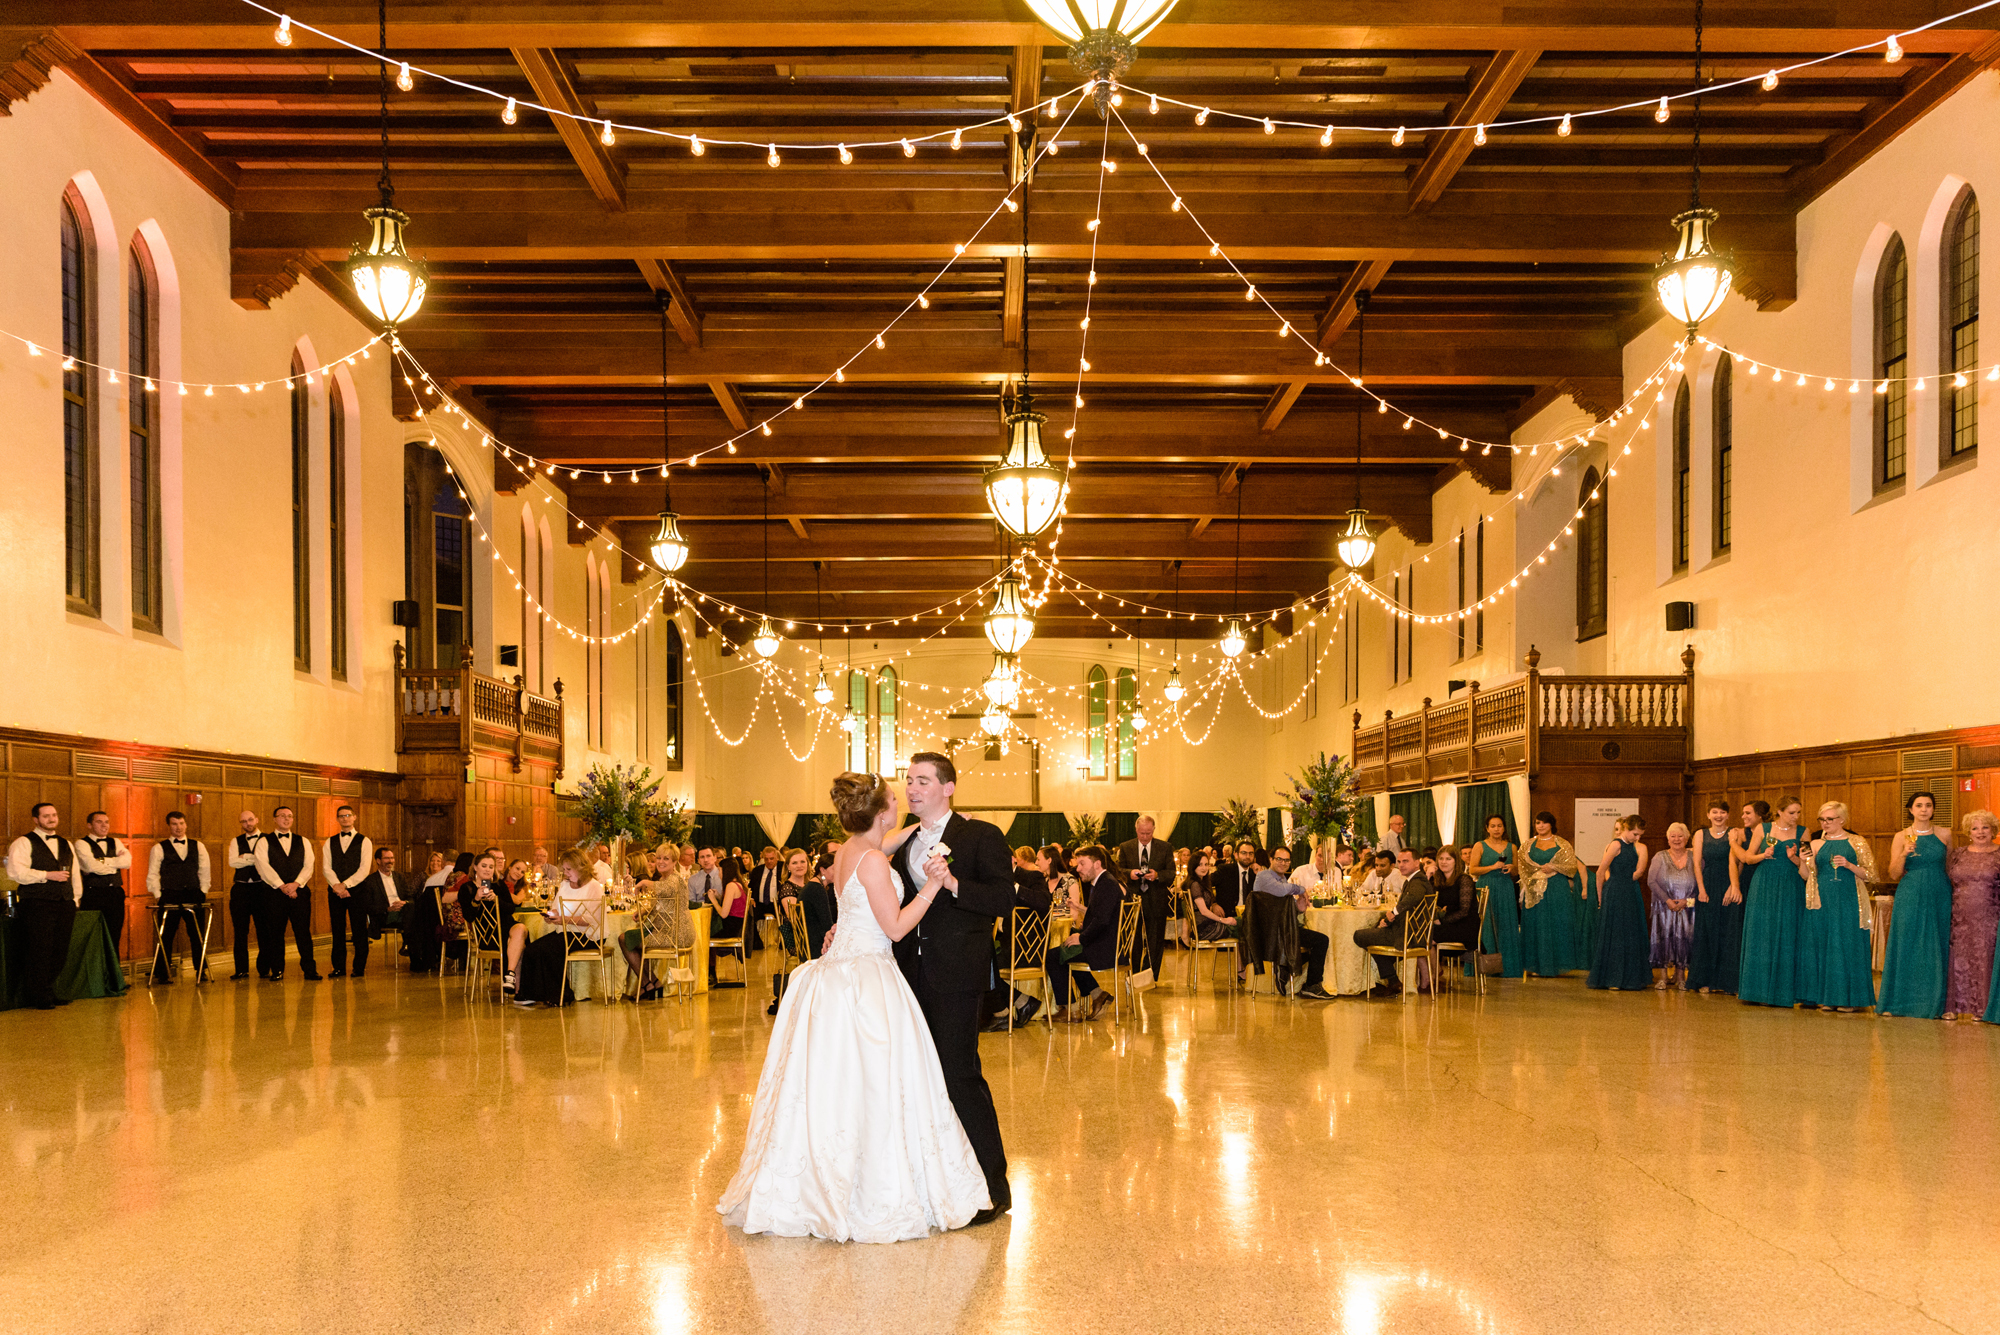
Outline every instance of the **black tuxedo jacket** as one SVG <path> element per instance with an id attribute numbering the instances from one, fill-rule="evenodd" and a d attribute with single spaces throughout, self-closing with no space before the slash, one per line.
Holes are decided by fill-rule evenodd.
<path id="1" fill-rule="evenodd" d="M 951 849 L 951 870 L 960 885 L 956 897 L 942 888 L 917 927 L 894 945 L 897 960 L 911 986 L 920 996 L 925 986 L 939 993 L 985 992 L 992 983 L 995 920 L 1008 917 L 1014 902 L 1013 856 L 1000 829 L 990 823 L 968 819 L 955 812 L 948 818 L 941 841 Z M 907 887 L 902 901 L 907 906 L 926 882 L 921 870 L 907 865 L 916 839 L 912 835 L 897 850 L 891 863 Z"/>
<path id="2" fill-rule="evenodd" d="M 780 889 L 787 883 L 782 865 L 768 868 L 759 864 L 749 874 L 748 894 L 753 902 L 767 908 L 775 905 L 780 897 Z"/>
<path id="3" fill-rule="evenodd" d="M 390 911 L 387 892 L 383 888 L 380 878 L 383 874 L 378 866 L 359 887 L 364 897 L 364 901 L 369 912 L 379 917 L 384 916 Z M 412 899 L 412 892 L 408 882 L 400 872 L 388 872 L 395 886 L 398 899 L 407 904 Z"/>
<path id="4" fill-rule="evenodd" d="M 1217 870 L 1212 878 L 1215 900 L 1228 914 L 1235 915 L 1251 893 L 1259 868 L 1254 865 L 1247 869 L 1241 867 L 1232 860 L 1228 865 Z"/>
<path id="5" fill-rule="evenodd" d="M 1117 936 L 1120 909 L 1125 897 L 1123 889 L 1115 876 L 1108 869 L 1093 883 L 1083 887 L 1086 906 L 1084 920 L 1078 930 L 1083 961 L 1095 969 L 1109 969 L 1113 965 L 1118 947 Z"/>
<path id="6" fill-rule="evenodd" d="M 1136 838 L 1123 842 L 1116 851 L 1116 863 L 1128 885 L 1135 891 L 1163 894 L 1170 887 L 1174 877 L 1174 863 L 1172 849 L 1166 842 L 1156 837 L 1150 841 L 1147 858 L 1142 862 L 1139 852 L 1140 844 Z M 1143 866 L 1155 872 L 1155 878 L 1150 881 L 1134 878 L 1129 874 Z"/>

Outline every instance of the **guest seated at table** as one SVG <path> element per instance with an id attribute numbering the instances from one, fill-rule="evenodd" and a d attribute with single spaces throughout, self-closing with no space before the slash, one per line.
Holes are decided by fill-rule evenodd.
<path id="1" fill-rule="evenodd" d="M 455 957 L 462 959 L 464 948 L 462 940 L 463 921 L 457 901 L 459 883 L 472 869 L 476 855 L 468 852 L 460 855 L 454 865 L 432 874 L 415 901 L 405 913 L 405 941 L 413 975 L 439 972 L 442 959 L 456 949 Z"/>
<path id="2" fill-rule="evenodd" d="M 708 981 L 711 989 L 744 987 L 744 981 L 718 981 L 716 967 L 718 957 L 732 951 L 726 943 L 742 940 L 747 906 L 747 896 L 738 864 L 732 858 L 720 866 L 707 891 L 707 902 L 712 911 L 710 933 L 711 946 L 708 962 Z"/>
<path id="3" fill-rule="evenodd" d="M 681 864 L 679 847 L 671 841 L 659 844 L 650 854 L 650 875 L 638 882 L 638 889 L 654 900 L 641 925 L 626 930 L 620 938 L 621 951 L 633 976 L 643 979 L 644 950 L 693 945 L 693 927 L 682 915 L 686 910 L 687 887 Z M 650 986 L 643 986 L 638 995 L 640 1001 L 656 999 L 664 991 L 664 984 L 657 980 Z"/>
<path id="4" fill-rule="evenodd" d="M 811 877 L 811 856 L 804 849 L 788 849 L 778 893 L 778 931 L 787 949 L 805 959 L 819 959 L 827 935 L 834 923 L 832 898 L 826 886 Z M 788 915 L 792 903 L 798 904 L 805 920 L 805 942 L 796 941 Z M 766 1011 L 772 1016 L 777 1013 L 786 974 L 773 975 L 773 999 Z"/>
<path id="5" fill-rule="evenodd" d="M 1046 920 L 1050 914 L 1053 897 L 1040 870 L 1038 850 L 1024 845 L 1015 850 L 1015 881 L 1014 908 L 1027 911 L 1032 918 Z M 982 1029 L 986 1032 L 1004 1032 L 1010 1028 L 1006 1008 L 1014 1007 L 1013 1027 L 1024 1025 L 1040 1011 L 1041 1001 L 1033 995 L 1021 992 L 996 977 L 996 986 L 988 990 L 982 1004 L 982 1013 L 988 1017 Z M 1015 945 L 1015 915 L 1011 913 L 999 921 L 995 942 L 996 968 L 1013 968 Z"/>
<path id="6" fill-rule="evenodd" d="M 1436 862 L 1438 850 L 1433 847 L 1426 847 L 1422 852 L 1419 859 L 1419 874 L 1427 878 L 1433 876 L 1436 871 Z"/>
<path id="7" fill-rule="evenodd" d="M 1051 996 L 1056 1004 L 1053 1020 L 1080 1022 L 1093 1019 L 1114 1003 L 1111 995 L 1099 986 L 1090 970 L 1114 967 L 1119 912 L 1124 890 L 1109 870 L 1110 855 L 1098 844 L 1080 846 L 1074 853 L 1075 879 L 1084 900 L 1082 923 L 1060 943 L 1051 947 L 1046 968 Z"/>
<path id="8" fill-rule="evenodd" d="M 1281 846 L 1269 851 L 1269 867 L 1260 872 L 1252 889 L 1259 897 L 1252 910 L 1253 919 L 1274 910 L 1302 915 L 1310 904 L 1306 892 L 1291 884 L 1289 879 L 1291 856 L 1289 848 Z M 1332 1000 L 1332 996 L 1323 989 L 1324 968 L 1330 947 L 1329 938 L 1324 934 L 1299 925 L 1297 929 L 1298 952 L 1305 962 L 1305 982 L 1296 995 L 1305 999 Z M 1286 984 L 1290 961 L 1280 960 L 1279 984 Z"/>
<path id="9" fill-rule="evenodd" d="M 603 939 L 605 916 L 604 889 L 599 880 L 583 878 L 594 862 L 590 854 L 580 848 L 564 855 L 561 865 L 561 881 L 554 891 L 544 918 L 553 930 L 530 943 L 519 953 L 515 1004 L 524 1007 L 562 1005 L 569 1000 L 566 953 L 587 950 Z"/>
<path id="10" fill-rule="evenodd" d="M 1401 881 L 1397 878 L 1395 853 L 1385 847 L 1376 850 L 1372 856 L 1371 869 L 1363 878 L 1359 887 L 1359 893 L 1372 897 L 1384 899 L 1393 898 L 1400 889 Z"/>
<path id="11" fill-rule="evenodd" d="M 1242 840 L 1232 848 L 1225 845 L 1220 854 L 1231 855 L 1231 860 L 1225 864 L 1219 863 L 1213 880 L 1218 906 L 1231 916 L 1240 912 L 1258 876 L 1257 847 L 1252 841 Z"/>
<path id="12" fill-rule="evenodd" d="M 1372 946 L 1405 947 L 1407 940 L 1408 916 L 1433 890 L 1431 882 L 1421 874 L 1419 859 L 1406 847 L 1395 854 L 1395 866 L 1385 883 L 1386 889 L 1397 896 L 1395 905 L 1386 911 L 1379 925 L 1354 931 L 1353 942 L 1364 950 Z M 1391 956 L 1377 955 L 1373 957 L 1381 977 L 1369 995 L 1384 994 L 1393 996 L 1399 989 L 1397 975 L 1397 959 Z"/>
<path id="13" fill-rule="evenodd" d="M 1439 898 L 1438 916 L 1433 931 L 1433 943 L 1454 943 L 1470 948 L 1476 944 L 1479 928 L 1476 884 L 1464 868 L 1455 849 L 1441 846 L 1435 853 L 1435 869 L 1427 878 Z"/>
<path id="14" fill-rule="evenodd" d="M 495 878 L 493 856 L 483 853 L 475 862 L 471 873 L 459 888 L 459 907 L 467 925 L 469 941 L 476 941 L 481 951 L 501 950 L 504 955 L 503 993 L 514 993 L 518 960 L 527 942 L 527 927 L 514 921 L 517 908 L 511 885 Z"/>
<path id="15" fill-rule="evenodd" d="M 1239 929 L 1239 919 L 1220 905 L 1213 887 L 1214 865 L 1212 853 L 1204 851 L 1196 861 L 1194 873 L 1186 884 L 1193 908 L 1197 938 L 1202 941 L 1217 941 L 1235 937 Z"/>
<path id="16" fill-rule="evenodd" d="M 1073 922 L 1080 922 L 1083 916 L 1083 905 L 1077 878 L 1071 872 L 1062 845 L 1050 842 L 1037 853 L 1037 868 L 1054 905 L 1054 911 L 1070 914 Z"/>

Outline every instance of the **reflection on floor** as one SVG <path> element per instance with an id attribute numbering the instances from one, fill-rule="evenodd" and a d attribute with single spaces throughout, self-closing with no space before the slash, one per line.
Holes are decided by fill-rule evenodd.
<path id="1" fill-rule="evenodd" d="M 1330 1331 L 1335 1332 L 1868 1332 L 2000 1330 L 2000 1028 L 1768 1011 L 1682 993 L 1605 996 L 1570 980 L 1495 983 L 1484 997 L 1295 1004 L 1160 987 L 1126 1023 L 1024 1031 L 983 1041 L 1012 1161 L 1015 1213 L 989 1228 L 884 1248 L 747 1237 L 723 1229 L 712 1205 L 735 1165 L 769 1026 L 755 988 L 678 1004 L 525 1012 L 466 999 L 459 983 L 384 975 L 310 985 L 293 976 L 280 985 L 192 984 L 0 1018 L 0 1131 L 6 1142 L 0 1331 L 332 1330 L 846 1332 Z"/>

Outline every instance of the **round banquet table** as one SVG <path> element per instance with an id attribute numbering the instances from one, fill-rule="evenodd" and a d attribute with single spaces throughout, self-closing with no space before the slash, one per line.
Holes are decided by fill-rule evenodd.
<path id="1" fill-rule="evenodd" d="M 1353 941 L 1354 932 L 1377 925 L 1384 915 L 1380 908 L 1312 907 L 1305 912 L 1303 924 L 1307 929 L 1325 934 L 1330 941 L 1324 985 L 1327 991 L 1345 996 L 1367 992 L 1380 977 L 1374 959 Z"/>

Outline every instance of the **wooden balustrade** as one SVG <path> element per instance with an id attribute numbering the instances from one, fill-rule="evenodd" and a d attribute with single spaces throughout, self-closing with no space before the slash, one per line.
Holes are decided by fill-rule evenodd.
<path id="1" fill-rule="evenodd" d="M 403 645 L 396 645 L 397 752 L 460 752 L 469 760 L 475 749 L 511 756 L 513 771 L 520 772 L 527 757 L 553 762 L 558 778 L 563 768 L 563 685 L 558 678 L 553 699 L 530 693 L 519 675 L 510 683 L 474 671 L 471 646 L 463 646 L 459 666 L 446 669 L 413 669 L 406 667 Z"/>
<path id="2" fill-rule="evenodd" d="M 1434 706 L 1427 697 L 1418 712 L 1400 717 L 1386 711 L 1382 722 L 1363 728 L 1359 710 L 1353 716 L 1352 756 L 1363 791 L 1409 788 L 1447 781 L 1470 782 L 1519 773 L 1538 774 L 1545 743 L 1579 754 L 1587 742 L 1603 760 L 1616 759 L 1626 738 L 1648 744 L 1648 756 L 1677 747 L 1684 762 L 1691 752 L 1694 653 L 1691 647 L 1682 654 L 1683 673 L 1672 676 L 1541 676 L 1538 651 L 1530 646 L 1525 677 L 1488 691 L 1471 681 L 1465 697 Z"/>

